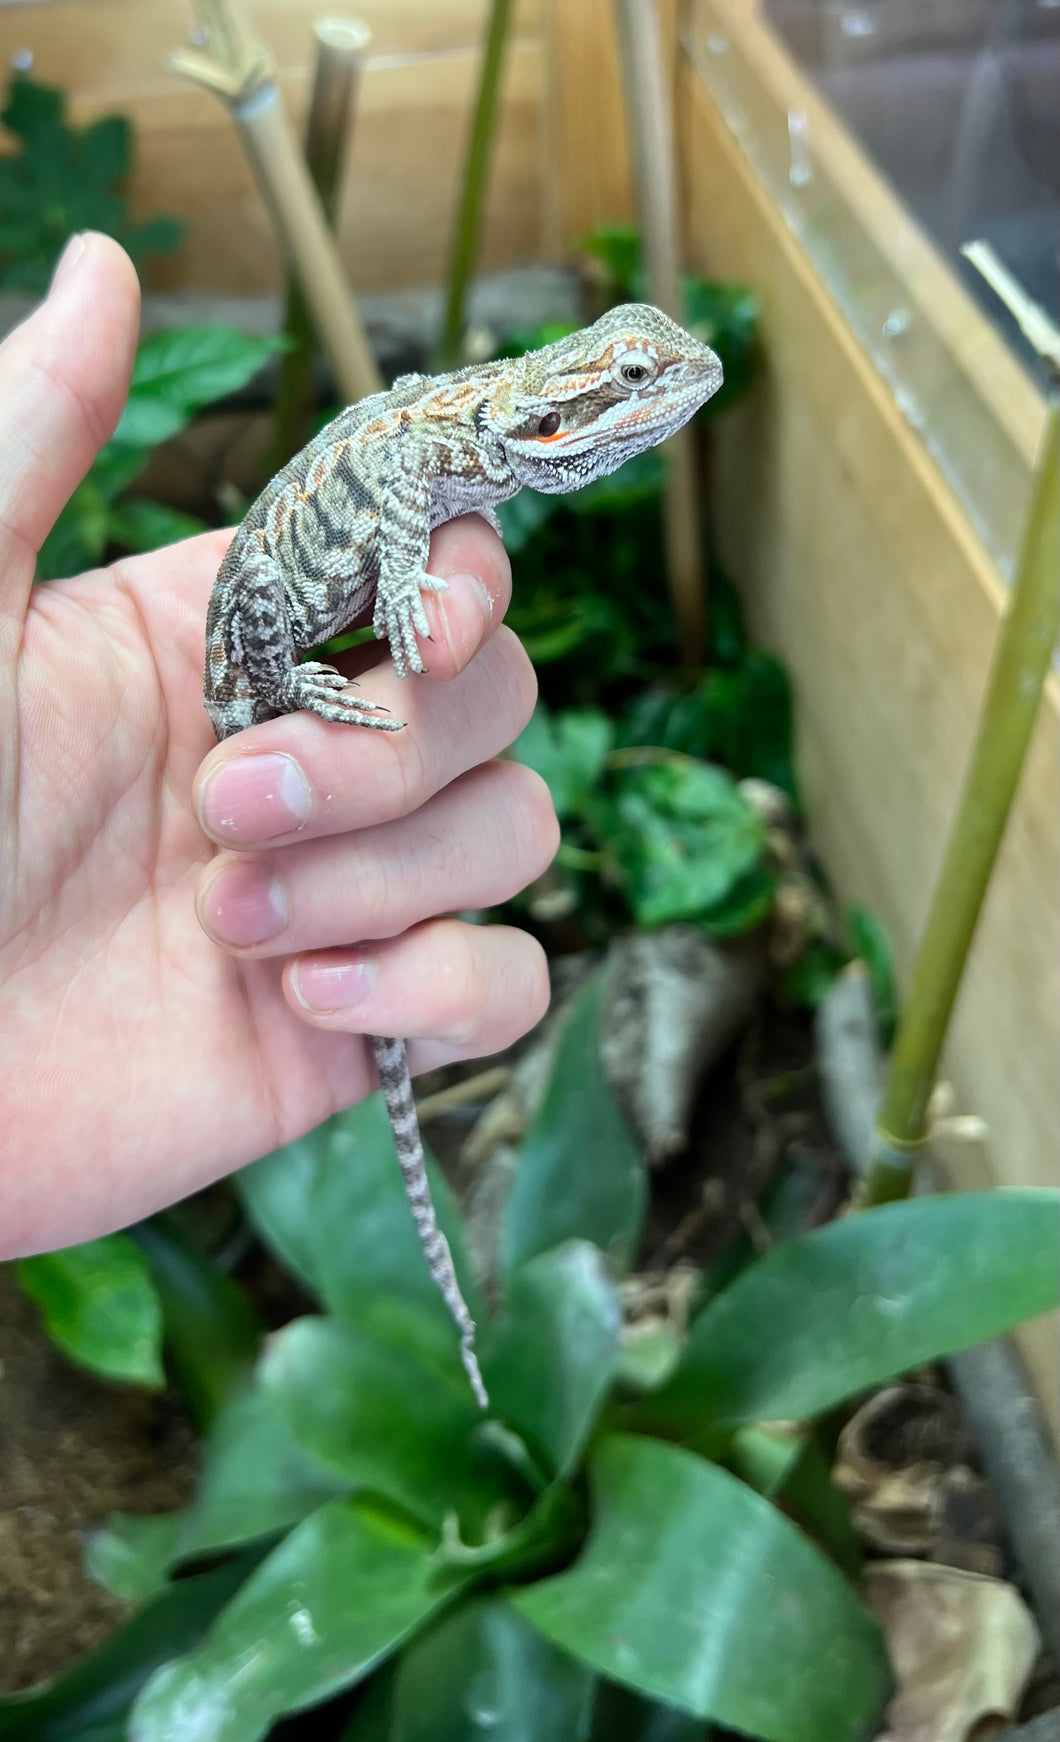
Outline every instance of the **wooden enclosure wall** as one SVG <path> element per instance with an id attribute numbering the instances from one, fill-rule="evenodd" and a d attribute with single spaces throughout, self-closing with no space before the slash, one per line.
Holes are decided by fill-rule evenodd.
<path id="1" fill-rule="evenodd" d="M 195 18 L 188 0 L 42 0 L 0 7 L 0 64 L 8 66 L 15 51 L 32 50 L 35 76 L 69 91 L 73 118 L 82 123 L 119 109 L 133 120 L 139 150 L 132 197 L 140 212 L 172 212 L 188 224 L 188 242 L 174 258 L 156 263 L 152 281 L 160 287 L 246 293 L 274 289 L 282 282 L 276 247 L 231 120 L 219 99 L 166 71 L 165 54 L 184 40 Z M 487 0 L 358 0 L 353 11 L 373 28 L 339 229 L 354 287 L 363 290 L 437 281 L 442 273 Z M 484 266 L 540 259 L 543 251 L 542 136 L 544 62 L 540 0 L 518 0 L 505 79 L 504 99 L 485 227 Z M 317 0 L 246 0 L 245 13 L 275 54 L 288 113 L 300 128 L 311 67 L 311 22 L 328 10 Z"/>

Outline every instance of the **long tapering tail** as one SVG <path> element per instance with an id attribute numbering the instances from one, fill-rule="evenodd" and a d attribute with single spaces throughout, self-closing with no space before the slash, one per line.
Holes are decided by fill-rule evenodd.
<path id="1" fill-rule="evenodd" d="M 404 1040 L 371 1036 L 370 1043 L 395 1140 L 396 1149 L 414 1221 L 431 1274 L 460 1333 L 461 1358 L 475 1396 L 483 1410 L 490 1406 L 474 1347 L 475 1325 L 460 1289 L 447 1240 L 439 1227 L 430 1193 L 405 1044 Z"/>

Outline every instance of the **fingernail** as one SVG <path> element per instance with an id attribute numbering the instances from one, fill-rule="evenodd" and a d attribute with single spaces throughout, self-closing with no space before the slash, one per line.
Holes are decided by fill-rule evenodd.
<path id="1" fill-rule="evenodd" d="M 49 290 L 49 294 L 62 286 L 69 278 L 78 265 L 86 250 L 86 237 L 78 233 L 70 237 L 54 270 Z"/>
<path id="2" fill-rule="evenodd" d="M 220 943 L 244 948 L 270 941 L 282 933 L 288 922 L 288 904 L 282 883 L 266 868 L 252 862 L 228 866 L 203 890 L 198 903 L 199 918 L 205 929 Z"/>
<path id="3" fill-rule="evenodd" d="M 291 984 L 297 998 L 306 1009 L 316 1013 L 333 1013 L 363 1005 L 376 983 L 376 962 L 369 957 L 329 961 L 309 958 L 296 961 L 291 973 Z"/>
<path id="4" fill-rule="evenodd" d="M 282 753 L 237 756 L 212 769 L 198 793 L 199 820 L 205 832 L 222 843 L 245 845 L 271 840 L 303 828 L 312 810 L 312 792 L 302 770 L 294 759 Z"/>
<path id="5" fill-rule="evenodd" d="M 461 573 L 448 578 L 450 587 L 464 585 L 470 587 L 476 595 L 482 606 L 487 619 L 492 617 L 496 605 L 493 596 L 481 578 L 471 574 Z"/>

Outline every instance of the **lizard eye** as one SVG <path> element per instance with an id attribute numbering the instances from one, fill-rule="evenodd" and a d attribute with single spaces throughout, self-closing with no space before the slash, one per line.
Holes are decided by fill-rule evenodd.
<path id="1" fill-rule="evenodd" d="M 539 436 L 547 438 L 555 435 L 561 427 L 561 417 L 558 412 L 553 411 L 544 415 L 540 420 L 537 432 Z"/>
<path id="2" fill-rule="evenodd" d="M 634 350 L 619 362 L 616 372 L 618 379 L 624 384 L 630 386 L 638 386 L 651 380 L 656 372 L 656 361 L 651 355 L 641 351 Z"/>

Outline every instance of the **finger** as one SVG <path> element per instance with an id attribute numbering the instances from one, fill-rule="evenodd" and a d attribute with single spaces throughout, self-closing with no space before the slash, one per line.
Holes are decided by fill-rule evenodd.
<path id="1" fill-rule="evenodd" d="M 502 542 L 481 516 L 473 513 L 443 526 L 432 535 L 428 572 L 450 583 L 444 592 L 422 595 L 431 639 L 419 645 L 427 677 L 446 680 L 460 672 L 501 623 L 511 598 L 511 567 Z"/>
<path id="2" fill-rule="evenodd" d="M 415 1068 L 422 1069 L 459 1058 L 479 1056 L 508 1047 L 546 1014 L 549 995 L 547 963 L 540 945 L 528 933 L 504 926 L 476 926 L 452 919 L 432 920 L 398 938 L 362 947 L 298 956 L 284 971 L 284 990 L 291 1008 L 313 1027 L 359 1034 L 397 1034 L 420 1044 L 411 1051 Z"/>
<path id="3" fill-rule="evenodd" d="M 118 422 L 127 391 L 138 331 L 139 289 L 133 266 L 124 251 L 108 237 L 91 233 L 71 239 L 57 269 L 46 301 L 0 345 L 0 586 L 28 588 L 37 552 L 63 506 Z"/>
<path id="4" fill-rule="evenodd" d="M 408 814 L 468 769 L 495 756 L 516 738 L 530 718 L 536 697 L 536 677 L 517 639 L 502 626 L 470 664 L 447 684 L 401 682 L 390 668 L 376 668 L 362 686 L 366 695 L 407 721 L 407 730 L 387 733 L 327 723 L 303 712 L 255 726 L 220 745 L 202 764 L 196 779 L 195 799 L 202 830 L 219 844 L 240 848 L 316 838 L 368 827 Z"/>
<path id="5" fill-rule="evenodd" d="M 409 817 L 368 830 L 256 855 L 220 854 L 202 876 L 197 906 L 202 927 L 223 947 L 247 956 L 277 956 L 349 941 L 392 937 L 436 914 L 491 906 L 510 898 L 547 869 L 559 843 L 558 825 L 548 788 L 536 773 L 516 763 L 494 763 L 470 771 Z"/>

